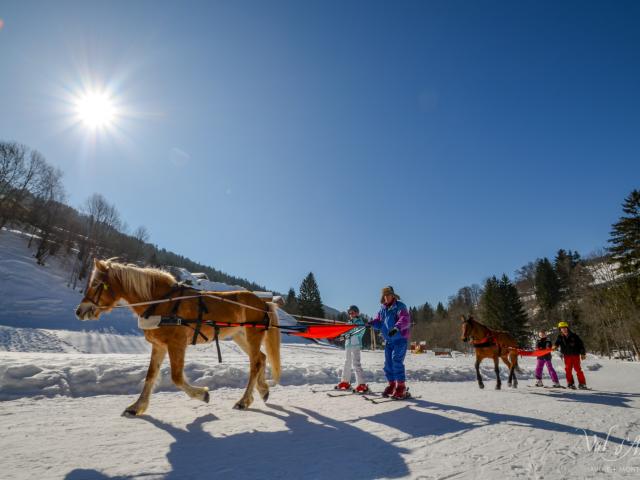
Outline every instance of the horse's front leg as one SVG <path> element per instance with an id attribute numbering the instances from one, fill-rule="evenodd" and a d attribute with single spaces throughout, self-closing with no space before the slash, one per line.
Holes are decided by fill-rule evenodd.
<path id="1" fill-rule="evenodd" d="M 476 371 L 477 379 L 479 387 L 483 390 L 484 386 L 480 372 L 480 371 L 479 367 L 481 362 L 481 358 L 480 357 L 476 357 L 475 367 Z"/>
<path id="2" fill-rule="evenodd" d="M 210 398 L 209 392 L 207 387 L 194 387 L 187 382 L 184 373 L 184 369 L 185 353 L 187 345 L 181 342 L 179 343 L 173 343 L 169 344 L 168 349 L 171 367 L 171 377 L 174 384 L 192 398 L 200 400 L 208 403 Z"/>
<path id="3" fill-rule="evenodd" d="M 129 416 L 142 415 L 146 410 L 149 404 L 150 396 L 162 363 L 168 350 L 165 345 L 157 344 L 153 343 L 152 346 L 151 358 L 143 389 L 137 401 L 127 407 L 123 413 L 124 416 Z"/>
<path id="4" fill-rule="evenodd" d="M 500 357 L 496 356 L 493 358 L 494 362 L 494 367 L 496 375 L 496 390 L 500 390 L 501 388 L 501 381 L 499 367 L 499 358 Z"/>

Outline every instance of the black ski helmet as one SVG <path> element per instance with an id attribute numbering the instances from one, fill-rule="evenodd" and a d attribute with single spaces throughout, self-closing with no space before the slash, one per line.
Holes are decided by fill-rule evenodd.
<path id="1" fill-rule="evenodd" d="M 347 313 L 348 313 L 352 311 L 358 314 L 360 313 L 359 309 L 356 305 L 352 305 L 348 308 Z"/>

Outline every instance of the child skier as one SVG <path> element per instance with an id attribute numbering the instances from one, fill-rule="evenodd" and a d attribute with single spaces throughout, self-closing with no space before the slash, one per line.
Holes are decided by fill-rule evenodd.
<path id="1" fill-rule="evenodd" d="M 382 306 L 375 318 L 369 323 L 377 330 L 381 330 L 386 343 L 385 348 L 385 357 L 384 372 L 389 383 L 382 395 L 386 397 L 390 396 L 396 399 L 401 399 L 410 397 L 405 382 L 405 371 L 404 362 L 410 334 L 410 317 L 409 312 L 405 304 L 399 301 L 400 297 L 396 294 L 390 285 L 382 289 L 381 302 Z"/>
<path id="2" fill-rule="evenodd" d="M 357 306 L 353 305 L 348 308 L 349 319 L 349 323 L 358 326 L 346 335 L 345 342 L 345 346 L 346 358 L 341 381 L 335 388 L 339 390 L 351 390 L 350 380 L 352 367 L 355 372 L 357 386 L 355 392 L 361 394 L 369 392 L 369 388 L 364 382 L 363 370 L 361 366 L 360 354 L 362 346 L 362 339 L 366 330 L 365 325 L 365 321 L 359 316 L 360 312 Z"/>
<path id="3" fill-rule="evenodd" d="M 579 384 L 578 389 L 587 389 L 586 380 L 585 376 L 581 368 L 581 364 L 580 360 L 586 359 L 586 351 L 583 343 L 579 336 L 570 330 L 567 322 L 561 322 L 557 325 L 561 332 L 555 342 L 554 349 L 559 348 L 564 358 L 567 383 L 567 388 L 576 389 L 571 371 L 575 369 L 578 379 Z"/>
<path id="4" fill-rule="evenodd" d="M 560 387 L 557 374 L 552 364 L 552 358 L 551 353 L 547 353 L 547 354 L 537 357 L 537 362 L 535 372 L 535 376 L 537 380 L 535 385 L 539 387 L 543 387 L 542 377 L 543 369 L 545 364 L 553 382 L 553 387 Z M 539 339 L 536 346 L 537 350 L 543 350 L 552 348 L 552 344 L 544 330 L 539 330 Z"/>

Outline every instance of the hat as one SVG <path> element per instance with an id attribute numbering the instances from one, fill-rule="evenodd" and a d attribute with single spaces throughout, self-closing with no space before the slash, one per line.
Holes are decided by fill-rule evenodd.
<path id="1" fill-rule="evenodd" d="M 390 295 L 394 296 L 396 300 L 400 300 L 400 296 L 394 292 L 394 290 L 392 286 L 387 286 L 383 288 L 382 289 L 381 294 L 381 298 L 380 303 L 384 303 L 384 296 L 386 295 Z"/>
<path id="2" fill-rule="evenodd" d="M 348 313 L 352 311 L 358 314 L 360 313 L 359 308 L 355 305 L 351 305 L 348 309 L 347 311 Z"/>
<path id="3" fill-rule="evenodd" d="M 567 322 L 563 321 L 562 321 L 558 323 L 558 328 L 569 328 L 569 324 Z"/>

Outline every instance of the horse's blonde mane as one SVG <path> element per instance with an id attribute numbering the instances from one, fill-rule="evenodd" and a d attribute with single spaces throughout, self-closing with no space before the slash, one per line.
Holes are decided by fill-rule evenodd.
<path id="1" fill-rule="evenodd" d="M 143 268 L 130 264 L 124 264 L 107 260 L 106 263 L 109 269 L 109 274 L 119 281 L 123 289 L 134 294 L 139 297 L 141 301 L 151 300 L 153 290 L 158 286 L 169 286 L 177 283 L 175 278 L 172 275 L 165 271 L 153 268 Z"/>

